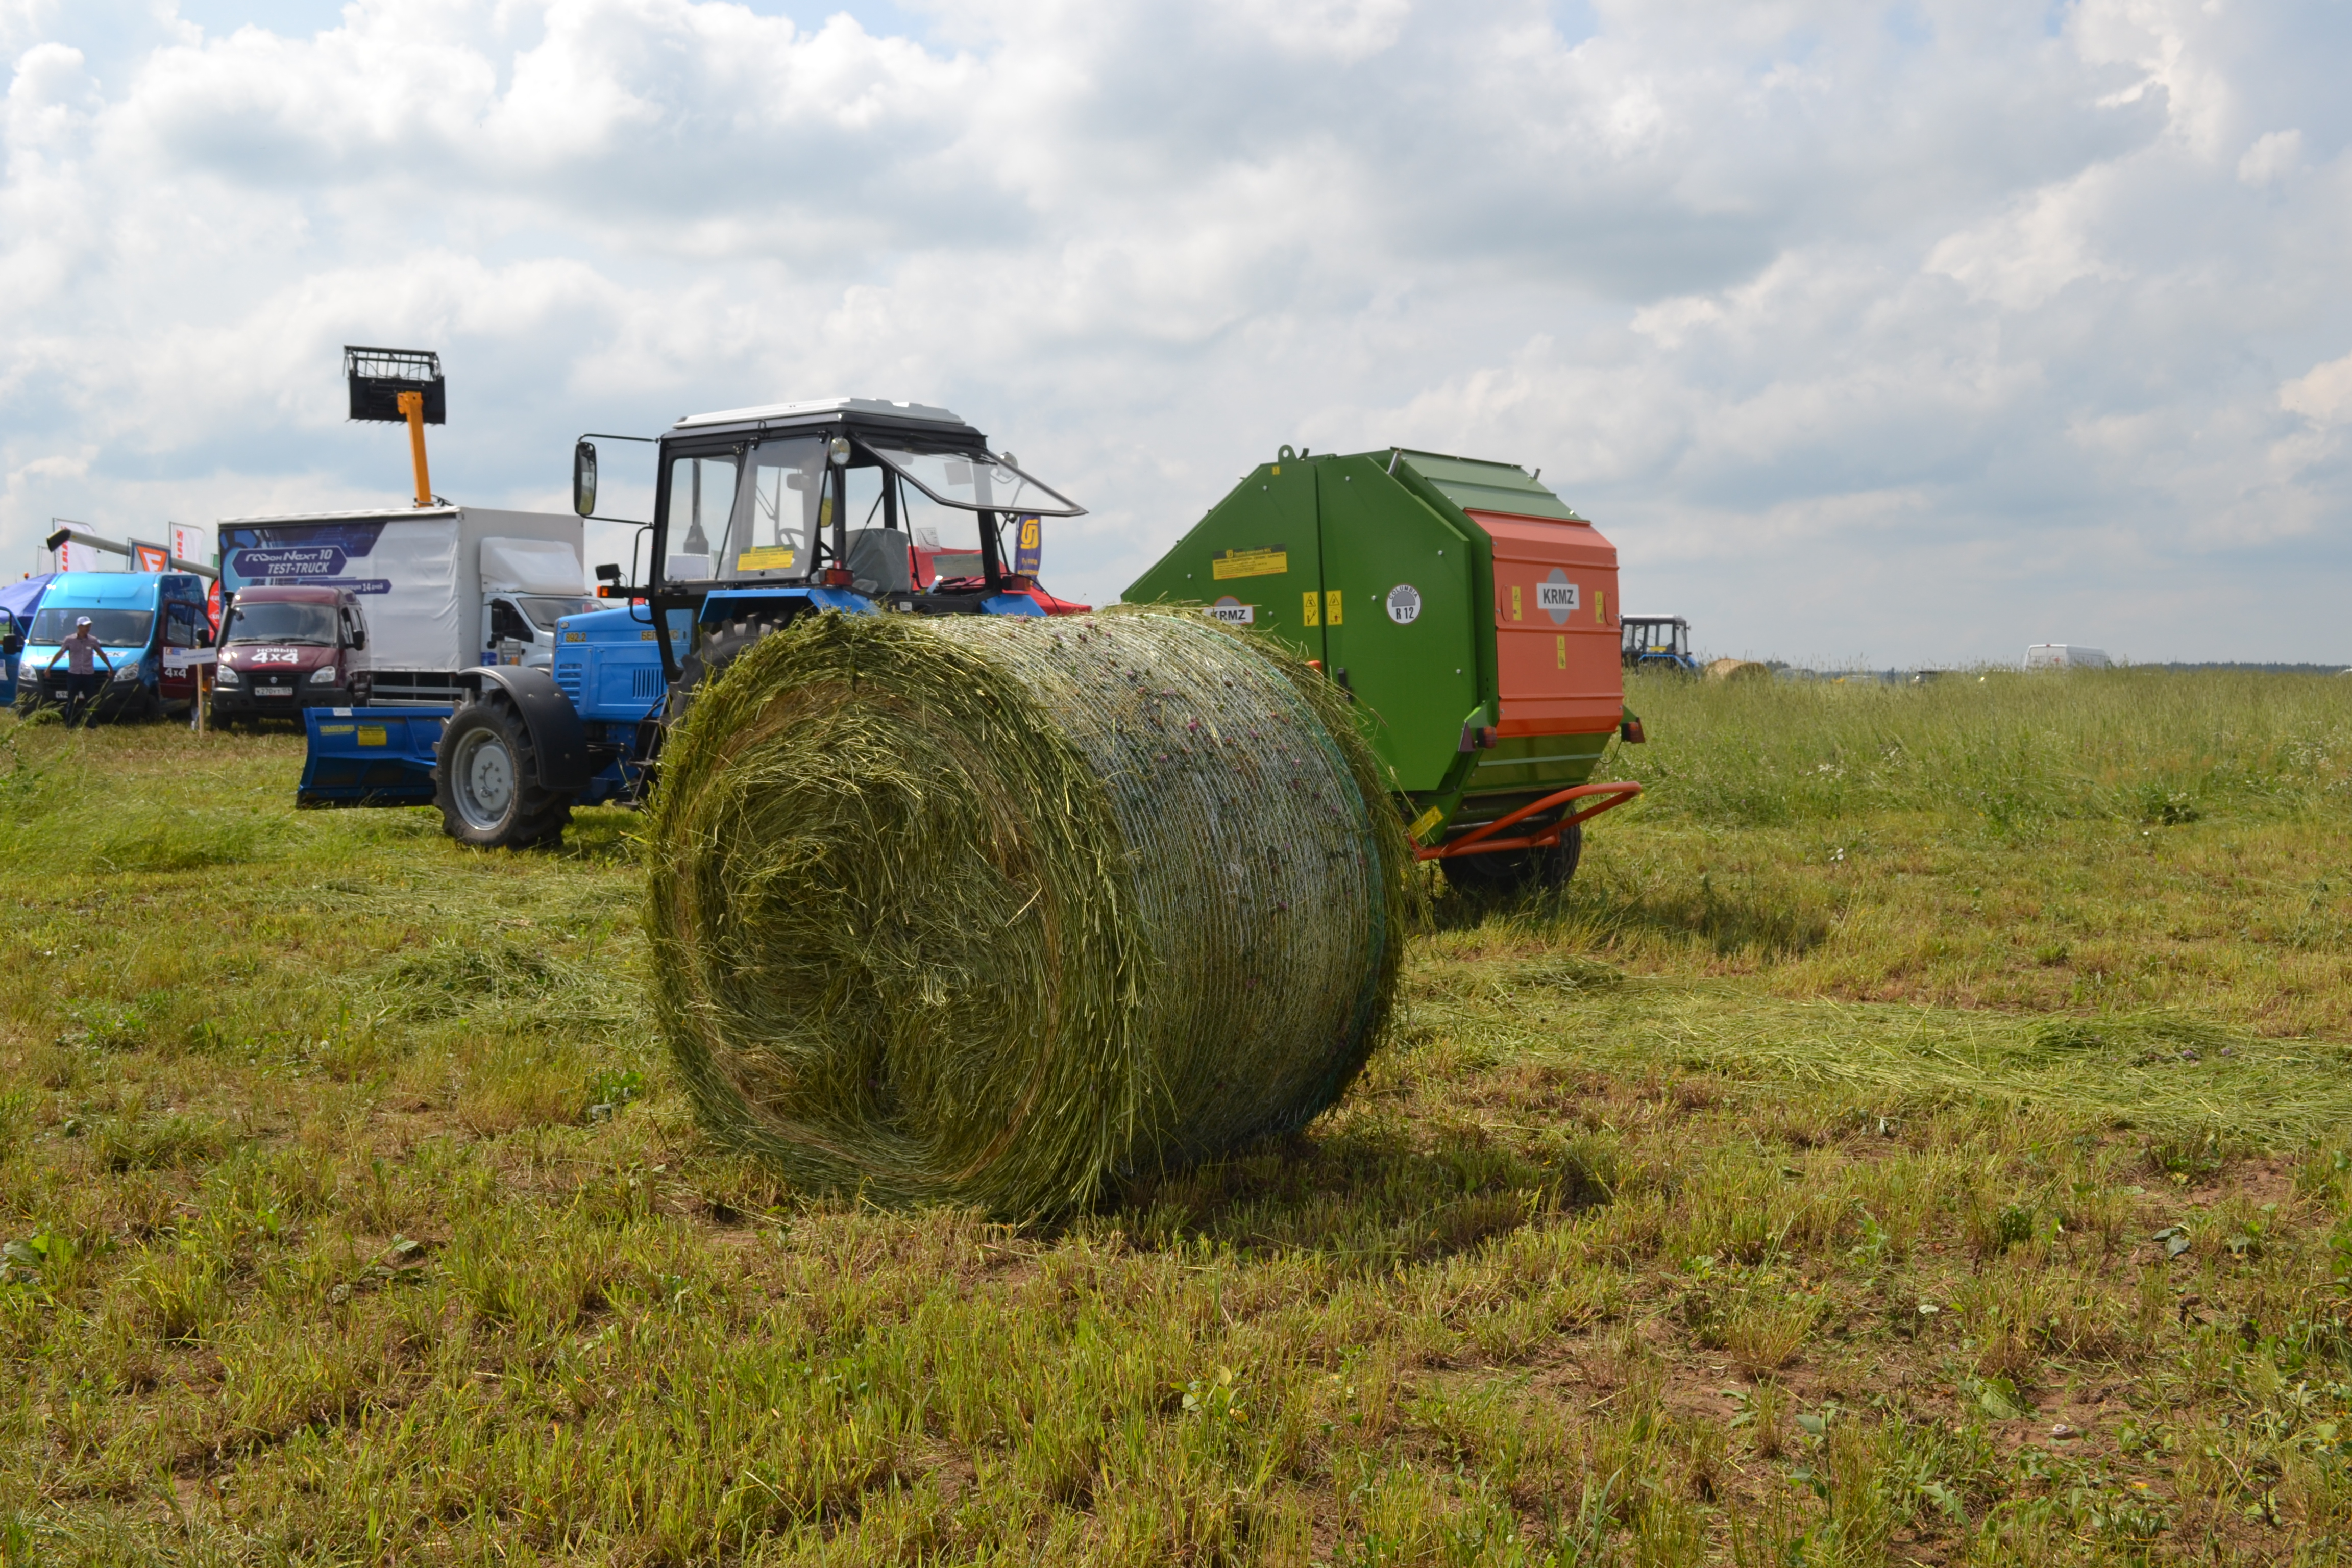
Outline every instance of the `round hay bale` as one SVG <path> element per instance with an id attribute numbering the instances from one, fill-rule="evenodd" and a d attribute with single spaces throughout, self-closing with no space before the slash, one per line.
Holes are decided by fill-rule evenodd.
<path id="1" fill-rule="evenodd" d="M 1329 682 L 1284 654 L 1194 614 L 1115 612 L 1077 619 L 821 616 L 760 641 L 706 688 L 667 740 L 647 834 L 656 1014 L 704 1123 L 723 1142 L 766 1158 L 797 1185 L 893 1202 L 971 1201 L 1007 1217 L 1030 1217 L 1089 1202 L 1110 1174 L 1185 1162 L 1301 1125 L 1335 1100 L 1372 1049 L 1390 1010 L 1405 933 L 1411 851 L 1376 763 Z"/>

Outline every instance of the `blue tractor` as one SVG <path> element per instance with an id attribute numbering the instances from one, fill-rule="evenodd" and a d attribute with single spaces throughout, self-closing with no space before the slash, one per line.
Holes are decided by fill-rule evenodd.
<path id="1" fill-rule="evenodd" d="M 614 607 L 562 617 L 551 668 L 490 665 L 463 674 L 468 696 L 457 706 L 307 710 L 310 754 L 297 798 L 302 805 L 437 805 L 449 836 L 482 847 L 522 847 L 559 837 L 575 805 L 635 802 L 652 779 L 666 727 L 690 705 L 697 688 L 761 637 L 813 613 L 1033 616 L 1085 608 L 1055 599 L 1036 584 L 1043 519 L 1080 515 L 1084 510 L 1024 472 L 976 429 L 945 409 L 857 397 L 690 415 L 658 438 L 653 519 L 638 527 L 628 579 L 617 564 L 597 567 L 598 595 Z M 574 509 L 595 518 L 599 441 L 646 438 L 588 436 L 574 447 Z"/>
<path id="2" fill-rule="evenodd" d="M 1687 674 L 1696 674 L 1700 667 L 1690 651 L 1688 622 L 1681 616 L 1622 616 L 1622 664 L 1626 670 L 1667 669 Z"/>

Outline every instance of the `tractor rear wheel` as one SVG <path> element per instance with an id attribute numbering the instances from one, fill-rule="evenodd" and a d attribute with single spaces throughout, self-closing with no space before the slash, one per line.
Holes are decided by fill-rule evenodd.
<path id="1" fill-rule="evenodd" d="M 572 796 L 540 786 L 536 754 L 521 714 L 502 692 L 490 692 L 460 707 L 445 726 L 433 771 L 436 805 L 442 812 L 446 833 L 462 842 L 487 847 L 522 847 L 559 838 L 570 818 Z"/>
<path id="2" fill-rule="evenodd" d="M 1477 894 L 1512 893 L 1564 888 L 1570 882 L 1580 859 L 1581 824 L 1572 824 L 1564 830 L 1558 844 L 1550 848 L 1524 848 L 1441 858 L 1439 865 L 1449 884 L 1461 892 Z"/>

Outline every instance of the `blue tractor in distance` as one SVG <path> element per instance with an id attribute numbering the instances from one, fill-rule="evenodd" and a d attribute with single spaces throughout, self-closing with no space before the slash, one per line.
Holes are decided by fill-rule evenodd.
<path id="1" fill-rule="evenodd" d="M 940 407 L 842 397 L 687 416 L 658 438 L 653 518 L 638 527 L 627 581 L 617 564 L 597 567 L 598 595 L 614 607 L 562 617 L 551 668 L 490 665 L 464 673 L 468 697 L 453 708 L 391 707 L 305 711 L 310 750 L 297 797 L 301 805 L 438 805 L 450 836 L 483 847 L 522 847 L 559 837 L 574 805 L 635 801 L 650 781 L 667 725 L 683 712 L 699 686 L 760 638 L 811 613 L 1036 616 L 1085 609 L 1055 599 L 1036 585 L 1042 520 L 1079 515 L 1084 510 L 1028 475 L 964 421 Z M 574 510 L 595 518 L 599 441 L 647 439 L 590 435 L 574 447 Z"/>
<path id="2" fill-rule="evenodd" d="M 1701 668 L 1690 651 L 1688 622 L 1681 616 L 1626 616 L 1622 617 L 1622 664 L 1626 670 L 1666 668 L 1687 674 L 1696 674 Z"/>

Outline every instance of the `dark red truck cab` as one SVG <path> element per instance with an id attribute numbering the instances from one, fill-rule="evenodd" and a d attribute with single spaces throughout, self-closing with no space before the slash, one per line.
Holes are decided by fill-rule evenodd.
<path id="1" fill-rule="evenodd" d="M 256 586 L 238 591 L 225 608 L 210 717 L 215 724 L 275 716 L 299 719 L 301 709 L 316 706 L 350 707 L 367 705 L 370 683 L 364 620 L 358 596 L 350 588 L 303 585 Z"/>

